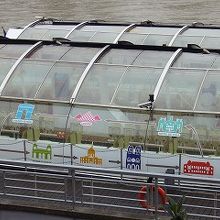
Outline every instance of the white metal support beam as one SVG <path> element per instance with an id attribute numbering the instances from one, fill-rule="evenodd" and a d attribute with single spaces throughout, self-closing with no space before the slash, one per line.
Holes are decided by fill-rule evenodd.
<path id="1" fill-rule="evenodd" d="M 71 97 L 70 102 L 70 103 L 74 103 L 77 95 L 79 91 L 82 84 L 91 68 L 96 61 L 108 50 L 110 46 L 108 45 L 107 45 L 99 51 L 98 52 L 93 58 L 87 66 L 81 76 Z"/>
<path id="2" fill-rule="evenodd" d="M 42 45 L 42 41 L 40 41 L 38 42 L 32 46 L 20 56 L 20 58 L 16 61 L 7 74 L 2 83 L 0 86 L 0 95 L 2 95 L 2 92 L 10 78 L 18 66 L 23 60 L 23 59 L 35 50 Z"/>
<path id="3" fill-rule="evenodd" d="M 178 57 L 179 57 L 182 52 L 182 49 L 177 49 L 171 57 L 165 66 L 161 75 L 158 81 L 153 94 L 154 94 L 154 99 L 156 102 L 157 97 L 163 82 L 166 75 L 170 68 Z"/>
<path id="4" fill-rule="evenodd" d="M 74 33 L 74 30 L 76 30 L 80 29 L 84 26 L 90 22 L 88 21 L 84 21 L 86 22 L 83 22 L 79 24 L 74 27 L 68 32 L 64 38 L 67 38 L 68 40 L 68 38 L 73 31 Z"/>

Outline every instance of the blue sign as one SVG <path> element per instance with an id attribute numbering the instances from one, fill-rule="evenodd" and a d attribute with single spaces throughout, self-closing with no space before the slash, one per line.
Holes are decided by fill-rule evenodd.
<path id="1" fill-rule="evenodd" d="M 158 130 L 158 135 L 161 136 L 179 137 L 182 132 L 183 124 L 183 119 L 176 119 L 176 121 L 173 120 L 173 116 L 169 116 L 166 118 L 161 117 L 159 121 L 158 120 L 157 132 Z"/>
<path id="2" fill-rule="evenodd" d="M 129 169 L 136 170 L 140 170 L 141 168 L 141 153 L 142 147 L 140 146 L 130 146 L 129 144 L 128 148 L 126 162 L 126 168 Z"/>
<path id="3" fill-rule="evenodd" d="M 14 119 L 12 119 L 12 122 L 17 123 L 31 124 L 33 123 L 32 116 L 35 106 L 31 104 L 28 104 L 24 103 L 19 105 Z"/>

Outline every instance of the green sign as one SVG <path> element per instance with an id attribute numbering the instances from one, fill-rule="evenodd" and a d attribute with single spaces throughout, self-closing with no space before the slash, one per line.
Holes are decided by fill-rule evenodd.
<path id="1" fill-rule="evenodd" d="M 174 122 L 173 117 L 174 116 L 167 116 L 167 118 L 165 117 L 160 118 L 158 122 L 157 129 L 158 135 L 161 136 L 179 137 L 181 135 L 183 126 L 183 119 L 176 119 Z"/>
<path id="2" fill-rule="evenodd" d="M 38 144 L 33 144 L 32 153 L 32 158 L 33 160 L 42 161 L 50 161 L 52 158 L 52 149 L 51 145 L 47 145 L 47 147 L 45 148 L 40 148 L 36 145 Z"/>

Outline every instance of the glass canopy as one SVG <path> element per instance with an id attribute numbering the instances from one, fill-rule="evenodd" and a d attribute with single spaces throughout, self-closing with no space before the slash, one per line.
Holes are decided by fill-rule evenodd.
<path id="1" fill-rule="evenodd" d="M 212 25 L 205 25 L 200 23 L 196 23 L 185 25 L 163 24 L 150 22 L 129 24 L 124 23 L 124 24 L 109 22 L 93 21 L 77 22 L 51 20 L 43 19 L 37 21 L 23 29 L 21 27 L 19 30 L 11 28 L 7 33 L 7 37 L 12 38 L 27 39 L 50 40 L 54 38 L 65 38 L 72 41 L 83 42 L 117 43 L 120 41 L 127 41 L 133 44 L 144 45 L 156 45 L 160 46 L 165 45 L 170 46 L 187 47 L 188 44 L 195 44 L 203 48 L 214 49 L 220 48 L 219 38 L 220 40 L 220 27 Z"/>
<path id="2" fill-rule="evenodd" d="M 136 109 L 140 103 L 147 102 L 150 93 L 155 95 L 155 109 L 160 109 L 178 111 L 192 111 L 199 112 L 204 111 L 219 112 L 219 102 L 218 97 L 220 92 L 218 80 L 220 55 L 216 51 L 209 53 L 205 53 L 201 50 L 186 49 L 181 51 L 177 57 L 175 54 L 177 49 L 145 47 L 141 47 L 105 46 L 98 44 L 90 44 L 64 43 L 59 45 L 54 42 L 40 43 L 34 42 L 31 44 L 27 42 L 22 44 L 1 44 L 0 53 L 1 71 L 0 69 L 1 96 L 23 99 L 41 100 L 50 101 L 102 105 L 123 107 Z M 213 105 L 207 105 L 206 99 L 210 100 L 213 99 Z"/>

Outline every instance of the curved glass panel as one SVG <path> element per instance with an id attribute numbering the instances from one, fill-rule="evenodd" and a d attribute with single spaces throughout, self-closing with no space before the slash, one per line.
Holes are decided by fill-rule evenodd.
<path id="1" fill-rule="evenodd" d="M 206 72 L 207 71 L 197 70 L 192 70 L 174 69 L 170 69 L 165 78 L 161 88 L 158 96 L 155 102 L 157 108 L 163 109 L 191 110 L 193 109 L 195 100 L 202 81 Z M 180 83 L 177 82 L 182 82 Z"/>
<path id="2" fill-rule="evenodd" d="M 47 29 L 45 29 L 41 28 L 43 29 L 31 27 L 29 28 L 28 28 L 21 33 L 21 35 L 17 38 L 20 39 L 42 39 L 44 34 L 47 32 Z"/>
<path id="3" fill-rule="evenodd" d="M 51 24 L 53 25 L 49 24 L 38 24 L 33 27 L 37 29 L 39 29 L 37 28 L 42 29 L 50 29 L 55 30 L 53 29 L 58 30 L 67 30 L 69 31 L 73 29 L 76 25 L 73 24 L 69 25 L 65 25 L 61 24 L 63 25 L 59 25 Z"/>
<path id="4" fill-rule="evenodd" d="M 109 25 L 108 25 L 87 25 L 83 26 L 80 30 L 81 31 L 88 31 L 103 32 L 111 32 L 120 33 L 126 26 Z"/>
<path id="5" fill-rule="evenodd" d="M 142 45 L 144 41 L 144 39 L 148 36 L 145 34 L 139 34 L 126 32 L 124 33 L 123 34 L 119 40 L 120 41 L 126 41 L 130 42 L 134 44 L 137 44 Z"/>
<path id="6" fill-rule="evenodd" d="M 145 45 L 157 45 L 161 46 L 164 45 L 168 45 L 171 40 L 173 36 L 171 35 L 161 35 L 151 34 L 147 36 L 143 43 Z"/>
<path id="7" fill-rule="evenodd" d="M 200 46 L 203 48 L 216 49 L 216 48 L 219 49 L 220 47 L 220 40 L 219 42 L 220 35 L 219 38 L 215 37 L 205 37 L 205 38 L 202 42 Z"/>
<path id="8" fill-rule="evenodd" d="M 117 87 L 118 84 L 120 79 L 126 68 L 126 67 L 115 66 L 103 65 L 97 65 L 97 64 L 92 67 L 82 85 L 76 98 L 76 102 L 87 103 L 105 104 L 109 104 L 112 98 L 114 92 Z"/>
<path id="9" fill-rule="evenodd" d="M 212 66 L 211 65 L 211 69 L 220 69 L 220 57 L 216 57 L 216 58 Z"/>
<path id="10" fill-rule="evenodd" d="M 147 101 L 149 97 L 149 94 L 153 94 L 155 87 L 161 73 L 162 73 L 163 69 L 148 68 L 134 67 L 130 67 L 123 77 L 116 95 L 112 103 L 113 105 L 115 104 L 121 106 L 131 106 L 138 107 L 138 104 L 142 103 Z"/>
<path id="11" fill-rule="evenodd" d="M 1 84 L 3 80 L 13 65 L 16 61 L 17 60 L 13 59 L 0 58 L 1 67 L 0 70 L 0 84 Z"/>
<path id="12" fill-rule="evenodd" d="M 111 50 L 107 52 L 104 56 L 99 59 L 97 63 L 115 64 L 127 65 L 131 64 L 140 53 L 142 51 L 138 50 L 133 50 L 115 49 L 111 49 Z"/>
<path id="13" fill-rule="evenodd" d="M 173 35 L 177 32 L 179 28 L 173 27 L 175 28 L 163 27 L 145 27 L 138 26 L 130 30 L 130 33 L 135 33 L 150 34 L 167 35 Z"/>
<path id="14" fill-rule="evenodd" d="M 220 37 L 220 29 L 210 28 L 211 29 L 207 28 L 191 28 L 187 29 L 184 33 L 183 31 L 182 35 L 193 36 L 205 36 Z"/>
<path id="15" fill-rule="evenodd" d="M 209 71 L 207 76 L 201 89 L 198 100 L 197 105 L 195 109 L 201 111 L 209 111 L 220 112 L 220 70 L 216 71 Z"/>
<path id="16" fill-rule="evenodd" d="M 202 43 L 203 36 L 188 36 L 178 35 L 173 44 L 173 46 L 183 47 L 187 47 L 188 44 L 193 44 L 200 45 L 201 41 Z"/>
<path id="17" fill-rule="evenodd" d="M 113 33 L 99 32 L 100 33 L 96 33 L 89 41 L 90 42 L 96 42 L 109 43 L 113 43 L 113 42 L 118 35 L 118 33 Z"/>
<path id="18" fill-rule="evenodd" d="M 33 98 L 37 90 L 37 89 L 42 82 L 47 73 L 53 64 L 52 62 L 43 62 L 27 60 L 24 60 L 17 68 L 3 90 L 2 95 L 15 97 L 32 98 Z"/>
<path id="19" fill-rule="evenodd" d="M 63 46 L 56 46 L 46 45 L 48 46 L 43 46 L 37 50 L 32 53 L 28 58 L 31 59 L 35 59 L 52 60 L 59 60 L 70 48 L 71 47 Z"/>
<path id="20" fill-rule="evenodd" d="M 71 96 L 80 77 L 87 65 L 86 64 L 57 62 L 53 67 L 47 76 L 38 94 L 37 93 L 37 98 L 43 99 L 54 100 L 63 100 L 67 101 L 70 100 Z"/>
<path id="21" fill-rule="evenodd" d="M 60 60 L 68 61 L 79 62 L 84 62 L 89 63 L 92 59 L 97 53 L 100 49 L 101 48 L 79 47 L 74 47 L 68 51 Z"/>
<path id="22" fill-rule="evenodd" d="M 199 68 L 208 69 L 212 66 L 214 61 L 215 61 L 216 57 L 216 55 L 210 54 L 185 53 L 182 53 L 180 57 L 174 62 L 173 67 L 177 67 L 192 68 Z"/>
<path id="23" fill-rule="evenodd" d="M 63 38 L 68 34 L 69 30 L 65 30 L 59 29 L 58 30 L 52 29 L 48 29 L 46 33 L 42 36 L 42 40 L 52 40 L 54 38 Z"/>
<path id="24" fill-rule="evenodd" d="M 3 57 L 19 58 L 23 53 L 29 49 L 32 45 L 15 45 L 12 44 L 10 45 L 11 44 L 7 45 L 0 49 L 0 56 Z"/>
<path id="25" fill-rule="evenodd" d="M 69 39 L 72 41 L 78 41 L 85 42 L 89 41 L 92 36 L 95 36 L 93 35 L 97 32 L 93 31 L 85 31 L 75 30 L 68 36 L 68 40 Z"/>
<path id="26" fill-rule="evenodd" d="M 6 46 L 5 44 L 0 44 L 0 49 Z"/>
<path id="27" fill-rule="evenodd" d="M 165 67 L 165 66 L 169 60 L 173 53 L 174 52 L 158 51 L 154 51 L 148 50 L 150 51 L 143 51 L 132 64 L 134 65 L 141 66 L 159 67 Z"/>

